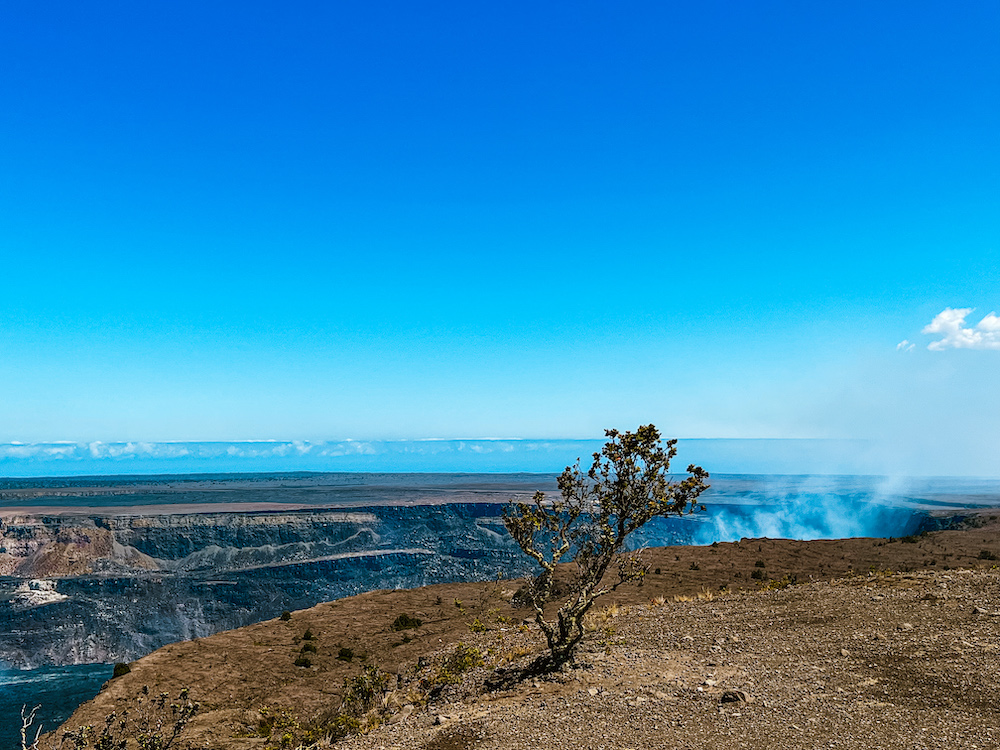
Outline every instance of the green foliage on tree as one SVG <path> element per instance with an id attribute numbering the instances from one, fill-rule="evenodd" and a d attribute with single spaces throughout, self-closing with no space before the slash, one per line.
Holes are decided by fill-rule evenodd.
<path id="1" fill-rule="evenodd" d="M 688 465 L 688 477 L 676 483 L 670 480 L 669 463 L 676 455 L 676 439 L 667 440 L 664 447 L 658 430 L 650 423 L 633 432 L 604 431 L 608 440 L 600 452 L 594 453 L 591 467 L 584 472 L 579 464 L 566 468 L 557 481 L 561 498 L 550 501 L 543 492 L 536 492 L 532 503 L 510 503 L 502 519 L 515 541 L 543 570 L 527 589 L 527 599 L 536 611 L 536 621 L 545 635 L 550 655 L 538 667 L 556 670 L 571 659 L 583 635 L 583 619 L 595 600 L 628 582 L 641 580 L 648 570 L 636 554 L 622 554 L 627 537 L 656 516 L 680 515 L 701 508 L 696 500 L 707 487 L 708 473 L 698 466 Z M 569 585 L 569 594 L 551 622 L 545 618 L 544 608 L 552 597 L 557 564 L 570 559 L 576 566 Z"/>

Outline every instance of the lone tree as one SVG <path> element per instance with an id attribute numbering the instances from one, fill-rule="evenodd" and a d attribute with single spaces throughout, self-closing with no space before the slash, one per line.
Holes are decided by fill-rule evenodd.
<path id="1" fill-rule="evenodd" d="M 562 499 L 549 501 L 543 492 L 536 492 L 531 503 L 510 503 L 503 513 L 504 524 L 518 545 L 543 568 L 541 574 L 529 585 L 527 595 L 535 610 L 537 622 L 546 636 L 549 653 L 537 666 L 546 669 L 558 669 L 570 660 L 583 635 L 583 619 L 596 599 L 631 581 L 641 580 L 648 570 L 636 553 L 621 555 L 627 536 L 656 516 L 681 515 L 698 510 L 697 498 L 707 487 L 708 473 L 695 464 L 688 467 L 688 477 L 678 482 L 669 481 L 669 462 L 676 456 L 676 439 L 667 440 L 665 450 L 658 430 L 652 424 L 639 427 L 635 433 L 605 430 L 608 440 L 599 453 L 594 453 L 592 466 L 584 474 L 578 461 L 574 467 L 567 467 L 557 480 Z M 556 566 L 566 557 L 577 564 L 565 603 L 558 609 L 554 623 L 545 619 L 544 607 L 552 597 Z M 606 574 L 613 563 L 615 572 L 605 580 Z"/>

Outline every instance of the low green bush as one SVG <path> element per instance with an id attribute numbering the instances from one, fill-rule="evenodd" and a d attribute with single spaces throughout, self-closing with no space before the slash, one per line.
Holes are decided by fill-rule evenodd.
<path id="1" fill-rule="evenodd" d="M 417 628 L 422 625 L 422 620 L 419 618 L 408 615 L 410 614 L 402 613 L 393 622 L 391 627 L 393 631 L 399 632 L 403 630 Z"/>

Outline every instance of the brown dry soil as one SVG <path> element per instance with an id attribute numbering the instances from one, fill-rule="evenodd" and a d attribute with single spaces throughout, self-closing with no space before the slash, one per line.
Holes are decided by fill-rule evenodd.
<path id="1" fill-rule="evenodd" d="M 203 707 L 175 747 L 252 748 L 279 747 L 279 740 L 254 736 L 264 708 L 304 720 L 338 709 L 343 681 L 369 664 L 393 674 L 388 724 L 340 743 L 341 748 L 455 750 L 502 748 L 983 748 L 1000 746 L 1000 571 L 990 555 L 1000 556 L 1000 520 L 984 513 L 978 526 L 904 540 L 858 539 L 804 542 L 756 538 L 702 547 L 655 548 L 643 553 L 652 570 L 642 586 L 625 586 L 596 605 L 577 664 L 551 676 L 515 680 L 513 676 L 544 648 L 538 627 L 519 624 L 532 613 L 511 604 L 512 593 L 523 581 L 447 584 L 411 590 L 376 591 L 294 612 L 289 621 L 273 620 L 206 638 L 169 645 L 133 663 L 131 673 L 115 679 L 71 717 L 63 729 L 102 723 L 107 714 L 130 704 L 143 688 L 175 694 L 185 687 Z M 458 642 L 480 649 L 485 664 L 463 674 L 463 681 L 426 695 L 414 690 L 421 677 L 433 675 Z M 307 628 L 315 635 L 310 667 L 295 666 Z M 396 633 L 391 624 L 400 613 L 420 618 L 422 626 Z M 478 618 L 488 630 L 474 633 L 468 626 Z M 352 649 L 354 658 L 340 660 L 341 649 Z"/>

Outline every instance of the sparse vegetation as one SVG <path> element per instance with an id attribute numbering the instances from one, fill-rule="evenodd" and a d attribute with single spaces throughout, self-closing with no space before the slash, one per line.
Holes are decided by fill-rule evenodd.
<path id="1" fill-rule="evenodd" d="M 341 647 L 338 652 L 337 659 L 343 661 L 351 661 L 355 655 L 353 649 L 346 647 Z"/>
<path id="2" fill-rule="evenodd" d="M 301 640 L 310 641 L 314 639 L 314 635 L 310 628 L 305 630 Z"/>
<path id="3" fill-rule="evenodd" d="M 290 611 L 286 610 L 281 613 L 279 620 L 287 622 L 291 620 L 292 615 Z"/>
<path id="4" fill-rule="evenodd" d="M 128 663 L 119 662 L 114 665 L 113 669 L 112 678 L 113 679 L 123 676 L 131 672 L 131 668 Z"/>
<path id="5" fill-rule="evenodd" d="M 716 593 L 706 588 L 696 594 L 690 595 L 676 595 L 671 598 L 671 602 L 676 603 L 686 603 L 698 601 L 712 601 L 716 598 Z M 725 593 L 726 589 L 722 589 L 719 593 Z"/>
<path id="6" fill-rule="evenodd" d="M 299 653 L 317 653 L 317 646 L 312 641 L 306 641 L 302 646 Z"/>
<path id="7" fill-rule="evenodd" d="M 301 721 L 288 709 L 263 706 L 258 711 L 257 723 L 248 727 L 245 736 L 258 737 L 270 740 L 263 750 L 287 750 L 314 747 L 319 743 L 335 742 L 351 735 L 363 733 L 379 726 L 386 717 L 386 697 L 390 677 L 373 666 L 367 666 L 356 676 L 345 678 L 339 709 L 326 711 L 309 720 Z"/>
<path id="8" fill-rule="evenodd" d="M 303 655 L 299 655 L 294 662 L 294 666 L 306 668 L 310 668 L 312 665 L 312 661 L 307 656 Z"/>
<path id="9" fill-rule="evenodd" d="M 102 726 L 88 725 L 63 733 L 59 747 L 67 745 L 75 750 L 126 750 L 135 746 L 141 750 L 169 750 L 181 736 L 190 722 L 200 709 L 200 704 L 190 701 L 188 689 L 181 690 L 176 699 L 171 699 L 169 693 L 163 692 L 151 697 L 148 686 L 144 686 L 127 707 L 107 715 Z M 26 716 L 22 710 L 22 750 L 38 750 L 38 734 L 31 745 L 27 742 L 34 711 Z"/>

